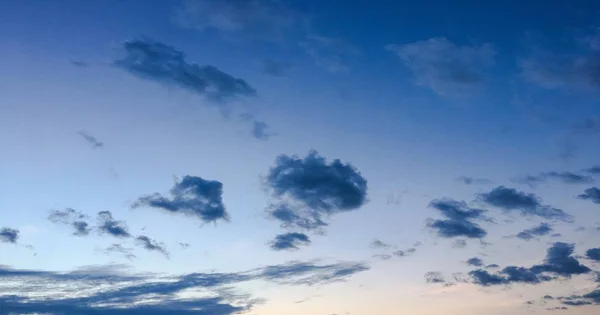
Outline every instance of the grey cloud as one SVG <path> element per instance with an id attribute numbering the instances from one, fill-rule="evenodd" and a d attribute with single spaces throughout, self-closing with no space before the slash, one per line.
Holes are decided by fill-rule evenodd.
<path id="1" fill-rule="evenodd" d="M 427 283 L 446 283 L 446 281 L 441 273 L 436 271 L 430 271 L 425 274 L 424 277 Z"/>
<path id="2" fill-rule="evenodd" d="M 71 208 L 67 208 L 64 210 L 52 210 L 48 218 L 53 223 L 70 225 L 74 230 L 73 235 L 78 236 L 87 236 L 91 230 L 90 224 L 86 221 L 90 218 L 80 212 L 75 210 Z"/>
<path id="3" fill-rule="evenodd" d="M 149 251 L 155 251 L 160 253 L 166 257 L 169 258 L 169 252 L 165 249 L 164 244 L 158 242 L 149 238 L 150 237 L 144 236 L 140 236 L 136 237 L 136 241 L 144 248 Z"/>
<path id="4" fill-rule="evenodd" d="M 371 246 L 372 248 L 383 249 L 388 249 L 393 247 L 393 246 L 382 241 L 377 239 L 376 239 L 371 242 Z"/>
<path id="5" fill-rule="evenodd" d="M 453 243 L 452 247 L 455 248 L 463 248 L 467 246 L 467 241 L 462 239 L 457 239 L 453 241 Z"/>
<path id="6" fill-rule="evenodd" d="M 408 256 L 415 253 L 416 252 L 416 248 L 408 248 L 410 249 L 402 250 L 398 250 L 393 252 L 393 255 L 399 257 L 403 257 Z"/>
<path id="7" fill-rule="evenodd" d="M 255 120 L 253 122 L 252 134 L 254 138 L 261 140 L 267 140 L 274 134 L 271 134 L 268 130 L 269 126 L 264 122 Z"/>
<path id="8" fill-rule="evenodd" d="M 458 201 L 446 198 L 447 199 L 437 199 L 432 201 L 429 206 L 439 211 L 447 219 L 429 219 L 427 225 L 431 228 L 437 231 L 438 235 L 445 238 L 463 237 L 472 238 L 484 238 L 488 233 L 472 220 L 487 220 L 483 214 L 484 210 L 472 208 L 468 207 L 466 203 L 462 201 Z"/>
<path id="9" fill-rule="evenodd" d="M 484 178 L 475 178 L 466 176 L 462 176 L 456 179 L 461 182 L 462 182 L 467 185 L 484 184 L 488 184 L 493 183 L 489 180 Z"/>
<path id="10" fill-rule="evenodd" d="M 552 180 L 556 180 L 566 184 L 585 184 L 594 182 L 593 178 L 589 176 L 575 173 L 571 172 L 544 172 L 537 175 L 530 175 L 523 177 L 515 179 L 514 181 L 520 183 L 526 184 L 532 186 Z"/>
<path id="11" fill-rule="evenodd" d="M 587 258 L 595 261 L 600 262 L 600 248 L 593 248 L 586 251 L 586 256 Z M 599 273 L 599 278 L 597 279 L 600 279 L 600 275 Z"/>
<path id="12" fill-rule="evenodd" d="M 309 238 L 306 234 L 293 232 L 295 233 L 288 233 L 277 235 L 271 243 L 270 247 L 274 250 L 278 251 L 285 250 L 294 250 L 299 249 L 299 246 L 308 246 L 311 242 Z"/>
<path id="13" fill-rule="evenodd" d="M 547 205 L 543 205 L 541 199 L 535 195 L 518 191 L 512 188 L 508 188 L 504 186 L 499 186 L 487 193 L 479 194 L 478 199 L 488 205 L 496 207 L 508 212 L 516 211 L 524 216 L 536 216 L 548 219 L 556 219 L 568 222 L 573 220 L 572 216 L 560 209 L 552 207 Z"/>
<path id="14" fill-rule="evenodd" d="M 516 237 L 523 240 L 530 240 L 536 236 L 542 236 L 550 234 L 553 230 L 551 226 L 546 223 L 542 223 L 538 226 L 527 229 L 524 230 L 518 233 Z"/>
<path id="15" fill-rule="evenodd" d="M 79 135 L 85 140 L 94 148 L 99 148 L 103 147 L 103 143 L 101 142 L 95 137 L 84 131 L 79 131 L 77 134 Z"/>
<path id="16" fill-rule="evenodd" d="M 122 255 L 130 261 L 136 258 L 137 256 L 133 254 L 132 250 L 133 249 L 124 247 L 120 244 L 118 244 L 114 243 L 116 244 L 111 244 L 110 246 L 103 250 L 104 253 L 108 255 L 108 254 L 117 253 Z"/>
<path id="17" fill-rule="evenodd" d="M 494 63 L 495 51 L 491 44 L 475 45 L 458 45 L 441 36 L 403 45 L 389 45 L 385 48 L 395 53 L 413 74 L 416 85 L 428 88 L 442 96 L 463 96 L 471 94 L 480 89 L 485 81 L 485 73 Z"/>
<path id="18" fill-rule="evenodd" d="M 0 229 L 0 242 L 9 243 L 16 243 L 19 237 L 19 230 L 11 228 L 3 227 L 5 228 Z"/>
<path id="19" fill-rule="evenodd" d="M 179 88 L 205 96 L 214 101 L 221 102 L 236 97 L 249 97 L 256 96 L 256 90 L 243 80 L 232 76 L 211 65 L 202 66 L 187 62 L 184 53 L 168 45 L 148 40 L 129 40 L 122 45 L 126 56 L 114 62 L 115 66 L 140 78 Z"/>
<path id="20" fill-rule="evenodd" d="M 600 204 L 600 189 L 596 187 L 592 187 L 587 189 L 582 194 L 578 195 L 578 198 L 584 200 L 589 200 L 596 204 Z"/>
<path id="21" fill-rule="evenodd" d="M 468 259 L 467 262 L 468 265 L 473 266 L 480 267 L 484 265 L 483 261 L 479 258 L 478 257 L 475 257 Z"/>
<path id="22" fill-rule="evenodd" d="M 99 233 L 108 234 L 115 237 L 122 238 L 128 238 L 133 236 L 129 233 L 127 225 L 122 221 L 118 221 L 114 219 L 110 211 L 102 211 L 98 213 L 98 230 L 101 232 Z"/>
<path id="23" fill-rule="evenodd" d="M 174 187 L 170 191 L 172 198 L 167 198 L 157 193 L 151 195 L 140 197 L 137 202 L 133 204 L 133 209 L 144 206 L 161 209 L 171 213 L 180 213 L 200 220 L 205 223 L 215 222 L 219 220 L 228 220 L 229 216 L 222 201 L 223 185 L 221 182 L 213 180 L 206 180 L 200 177 L 190 176 L 185 175 L 181 181 L 176 182 Z"/>

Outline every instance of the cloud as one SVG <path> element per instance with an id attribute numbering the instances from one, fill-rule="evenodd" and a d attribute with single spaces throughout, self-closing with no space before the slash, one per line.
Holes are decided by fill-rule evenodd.
<path id="1" fill-rule="evenodd" d="M 253 123 L 252 134 L 254 138 L 261 140 L 267 140 L 273 135 L 266 130 L 270 127 L 265 123 L 260 121 L 254 120 Z"/>
<path id="2" fill-rule="evenodd" d="M 441 212 L 441 214 L 447 218 L 443 220 L 435 219 L 429 219 L 427 225 L 431 228 L 437 231 L 437 233 L 440 237 L 449 238 L 457 237 L 478 238 L 484 238 L 488 233 L 477 224 L 471 221 L 473 220 L 486 219 L 483 214 L 485 210 L 471 208 L 464 202 L 446 198 L 444 199 L 437 199 L 432 201 L 429 206 Z"/>
<path id="3" fill-rule="evenodd" d="M 600 189 L 596 187 L 592 187 L 587 189 L 582 194 L 578 195 L 578 198 L 584 200 L 589 200 L 593 202 L 593 203 L 600 204 Z"/>
<path id="4" fill-rule="evenodd" d="M 211 65 L 200 65 L 187 62 L 183 53 L 168 45 L 148 40 L 131 40 L 123 43 L 123 47 L 125 54 L 123 58 L 115 61 L 114 65 L 121 69 L 134 75 L 139 78 L 156 82 L 169 86 L 177 87 L 209 98 L 214 101 L 220 102 L 237 97 L 252 97 L 257 95 L 256 90 L 243 80 L 232 76 Z"/>
<path id="5" fill-rule="evenodd" d="M 267 41 L 280 41 L 298 29 L 302 29 L 308 21 L 302 14 L 292 9 L 282 1 L 260 0 L 241 1 L 237 0 L 187 0 L 176 10 L 173 16 L 174 22 L 181 27 L 195 29 L 201 31 L 215 31 L 228 38 L 240 38 Z"/>
<path id="6" fill-rule="evenodd" d="M 266 59 L 262 61 L 262 72 L 269 75 L 274 76 L 280 77 L 286 75 L 288 70 L 290 69 L 291 65 L 289 62 L 273 60 L 274 59 Z"/>
<path id="7" fill-rule="evenodd" d="M 277 157 L 275 166 L 271 168 L 265 180 L 265 184 L 270 190 L 273 197 L 282 201 L 280 205 L 272 205 L 268 214 L 273 218 L 280 221 L 284 227 L 295 227 L 308 230 L 321 228 L 327 225 L 326 220 L 333 214 L 355 210 L 359 208 L 367 202 L 367 182 L 353 165 L 343 163 L 337 159 L 332 162 L 328 162 L 313 149 L 304 159 L 296 156 L 281 155 Z"/>
<path id="8" fill-rule="evenodd" d="M 553 230 L 551 226 L 546 223 L 542 223 L 538 226 L 527 229 L 524 230 L 518 233 L 516 237 L 523 240 L 530 240 L 536 236 L 542 236 L 550 234 Z"/>
<path id="9" fill-rule="evenodd" d="M 462 176 L 456 179 L 461 182 L 462 182 L 467 185 L 478 184 L 486 184 L 493 183 L 489 180 L 484 178 L 476 178 L 464 176 Z"/>
<path id="10" fill-rule="evenodd" d="M 592 270 L 580 263 L 573 255 L 574 249 L 574 245 L 560 242 L 555 242 L 547 251 L 546 257 L 542 264 L 532 266 L 528 268 L 526 267 L 510 266 L 506 267 L 496 274 L 492 274 L 485 270 L 480 269 L 469 272 L 474 283 L 483 286 L 489 286 L 516 283 L 520 283 L 537 284 L 543 282 L 554 280 L 557 276 L 562 277 L 569 278 L 574 275 L 589 273 Z"/>
<path id="11" fill-rule="evenodd" d="M 16 243 L 19 237 L 19 230 L 10 228 L 3 227 L 5 228 L 0 229 L 0 242 L 9 243 Z"/>
<path id="12" fill-rule="evenodd" d="M 594 175 L 600 175 L 600 165 L 596 165 L 596 166 L 591 167 L 584 170 L 584 172 Z"/>
<path id="13" fill-rule="evenodd" d="M 388 249 L 393 247 L 393 246 L 382 241 L 377 239 L 376 239 L 371 242 L 371 246 L 372 248 L 383 249 Z"/>
<path id="14" fill-rule="evenodd" d="M 230 290 L 226 290 L 225 286 L 255 280 L 259 280 L 289 285 L 322 285 L 334 282 L 344 281 L 356 273 L 368 270 L 366 265 L 359 263 L 351 263 L 317 264 L 313 262 L 291 262 L 283 265 L 274 265 L 236 273 L 194 273 L 175 276 L 168 276 L 157 274 L 131 274 L 124 272 L 122 267 L 113 265 L 87 268 L 65 273 L 30 270 L 18 270 L 0 266 L 0 304 L 3 312 L 25 314 L 36 313 L 79 314 L 84 315 L 157 314 L 224 314 L 232 314 L 250 310 L 259 300 L 244 294 L 235 294 Z M 181 296 L 185 292 L 197 291 L 193 296 Z"/>
<path id="15" fill-rule="evenodd" d="M 455 248 L 463 248 L 467 246 L 467 241 L 462 239 L 457 239 L 453 241 L 453 243 L 452 247 Z"/>
<path id="16" fill-rule="evenodd" d="M 293 232 L 295 233 L 289 233 L 277 235 L 272 242 L 270 247 L 274 250 L 278 251 L 283 250 L 292 250 L 299 249 L 299 246 L 308 246 L 311 242 L 309 238 L 306 234 Z"/>
<path id="17" fill-rule="evenodd" d="M 350 70 L 350 66 L 348 64 L 350 60 L 360 55 L 360 51 L 355 47 L 351 45 L 339 38 L 335 38 L 319 35 L 308 35 L 299 45 L 303 48 L 308 55 L 312 57 L 315 63 L 332 73 L 346 72 Z"/>
<path id="18" fill-rule="evenodd" d="M 410 249 L 402 250 L 398 250 L 393 252 L 393 255 L 399 257 L 403 257 L 408 256 L 416 252 L 416 248 L 408 248 Z"/>
<path id="19" fill-rule="evenodd" d="M 80 131 L 76 133 L 81 136 L 84 139 L 94 148 L 99 148 L 103 147 L 103 143 L 101 142 L 95 137 L 91 135 L 84 131 Z"/>
<path id="20" fill-rule="evenodd" d="M 446 283 L 446 282 L 443 276 L 440 272 L 434 271 L 430 271 L 425 274 L 424 277 L 427 283 Z"/>
<path id="21" fill-rule="evenodd" d="M 537 216 L 546 219 L 556 219 L 568 222 L 572 221 L 572 216 L 564 212 L 563 210 L 542 204 L 540 198 L 533 194 L 524 193 L 512 188 L 508 188 L 504 186 L 498 186 L 488 193 L 479 194 L 479 200 L 487 204 L 501 209 L 507 212 L 517 211 L 524 216 Z"/>
<path id="22" fill-rule="evenodd" d="M 567 297 L 560 297 L 557 299 L 561 300 L 562 304 L 573 306 L 596 305 L 600 304 L 600 288 L 596 288 L 596 289 L 589 293 L 582 295 L 575 295 Z"/>
<path id="23" fill-rule="evenodd" d="M 144 248 L 149 251 L 156 251 L 162 254 L 166 257 L 169 258 L 169 252 L 164 248 L 164 244 L 158 242 L 149 238 L 150 237 L 144 236 L 140 236 L 136 237 L 136 241 Z"/>
<path id="24" fill-rule="evenodd" d="M 57 210 L 52 210 L 48 218 L 53 223 L 70 225 L 74 230 L 73 235 L 78 236 L 87 236 L 91 230 L 89 223 L 85 220 L 89 220 L 87 216 L 71 208 L 67 208 L 63 211 Z"/>
<path id="25" fill-rule="evenodd" d="M 537 175 L 529 175 L 524 177 L 518 178 L 514 180 L 515 182 L 529 185 L 533 187 L 538 184 L 546 182 L 550 180 L 556 180 L 566 184 L 585 184 L 594 182 L 593 178 L 589 176 L 575 173 L 571 172 L 544 172 Z"/>
<path id="26" fill-rule="evenodd" d="M 600 262 L 600 248 L 593 248 L 586 251 L 586 257 L 589 259 Z"/>
<path id="27" fill-rule="evenodd" d="M 484 265 L 483 261 L 479 258 L 478 257 L 475 257 L 468 259 L 467 262 L 468 265 L 473 266 L 480 267 Z"/>
<path id="28" fill-rule="evenodd" d="M 100 233 L 107 234 L 120 238 L 128 238 L 133 236 L 128 232 L 128 228 L 124 221 L 120 221 L 114 220 L 114 219 L 110 211 L 102 211 L 98 213 L 98 229 Z"/>
<path id="29" fill-rule="evenodd" d="M 205 223 L 215 222 L 219 220 L 223 220 L 227 221 L 229 217 L 222 200 L 223 186 L 221 182 L 213 180 L 206 180 L 200 177 L 190 176 L 185 175 L 181 181 L 175 183 L 175 185 L 170 191 L 171 199 L 165 197 L 157 193 L 151 195 L 140 197 L 137 202 L 133 204 L 133 208 L 144 206 L 161 209 L 173 213 L 180 213 L 200 220 Z"/>
<path id="30" fill-rule="evenodd" d="M 472 94 L 480 89 L 485 82 L 485 73 L 494 63 L 495 51 L 491 44 L 475 45 L 458 45 L 441 36 L 403 45 L 387 45 L 386 49 L 395 53 L 412 73 L 414 77 L 416 85 L 425 87 L 430 89 L 439 95 L 452 97 Z"/>
<path id="31" fill-rule="evenodd" d="M 117 253 L 121 254 L 130 261 L 136 258 L 137 256 L 132 253 L 132 249 L 123 247 L 121 244 L 117 244 L 115 243 L 104 249 L 104 253 L 107 254 Z"/>

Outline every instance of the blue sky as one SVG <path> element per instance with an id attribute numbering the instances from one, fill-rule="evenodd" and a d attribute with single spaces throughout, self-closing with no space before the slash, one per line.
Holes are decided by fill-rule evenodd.
<path id="1" fill-rule="evenodd" d="M 569 314 L 594 314 L 600 303 L 599 155 L 600 151 L 600 4 L 590 1 L 461 1 L 455 2 L 227 0 L 139 1 L 0 1 L 0 140 L 2 144 L 0 197 L 0 314 L 374 314 L 522 314 L 560 311 Z"/>

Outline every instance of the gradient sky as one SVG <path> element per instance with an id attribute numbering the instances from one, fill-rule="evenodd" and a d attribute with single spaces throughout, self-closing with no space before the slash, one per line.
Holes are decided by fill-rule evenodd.
<path id="1" fill-rule="evenodd" d="M 0 192 L 0 314 L 129 314 L 384 315 L 407 314 L 489 315 L 561 312 L 565 314 L 597 314 L 600 303 L 600 82 L 600 1 L 480 1 L 154 0 L 150 1 L 0 0 Z"/>

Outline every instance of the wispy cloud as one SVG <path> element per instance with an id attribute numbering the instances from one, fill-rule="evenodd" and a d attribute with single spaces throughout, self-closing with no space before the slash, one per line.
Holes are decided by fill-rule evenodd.
<path id="1" fill-rule="evenodd" d="M 522 177 L 517 178 L 513 180 L 515 182 L 530 185 L 528 186 L 534 187 L 540 183 L 544 183 L 550 180 L 554 180 L 559 181 L 566 184 L 586 184 L 594 182 L 594 178 L 590 176 L 575 173 L 571 172 L 558 172 L 553 171 L 549 172 L 543 172 L 536 175 L 529 175 Z"/>
<path id="2" fill-rule="evenodd" d="M 278 251 L 285 250 L 294 250 L 299 249 L 299 246 L 308 246 L 311 242 L 309 238 L 306 234 L 294 232 L 292 233 L 288 233 L 277 235 L 271 243 L 270 247 L 274 250 Z"/>
<path id="3" fill-rule="evenodd" d="M 92 229 L 87 221 L 89 218 L 85 215 L 71 208 L 68 208 L 64 210 L 53 210 L 50 214 L 48 218 L 50 221 L 54 223 L 71 225 L 75 230 L 72 235 L 79 236 L 87 236 Z"/>
<path id="4" fill-rule="evenodd" d="M 589 200 L 593 202 L 593 203 L 600 204 L 600 189 L 596 187 L 590 187 L 592 188 L 585 189 L 585 190 L 582 194 L 578 195 L 578 198 L 584 200 Z"/>
<path id="5" fill-rule="evenodd" d="M 145 249 L 149 251 L 155 251 L 160 253 L 164 255 L 165 257 L 169 258 L 169 252 L 165 249 L 164 244 L 158 242 L 149 238 L 150 237 L 144 236 L 140 236 L 136 237 L 136 241 Z"/>
<path id="6" fill-rule="evenodd" d="M 551 226 L 546 223 L 542 223 L 538 226 L 532 227 L 533 228 L 526 229 L 520 232 L 516 235 L 517 238 L 528 241 L 532 239 L 536 236 L 542 236 L 550 234 L 553 230 Z"/>
<path id="7" fill-rule="evenodd" d="M 98 231 L 103 234 L 108 234 L 115 237 L 122 238 L 127 238 L 132 237 L 125 222 L 123 221 L 118 221 L 114 219 L 110 211 L 102 211 L 98 213 Z"/>
<path id="8" fill-rule="evenodd" d="M 76 133 L 79 135 L 86 141 L 94 148 L 99 148 L 103 147 L 104 144 L 101 142 L 95 137 L 84 131 L 80 131 Z"/>

